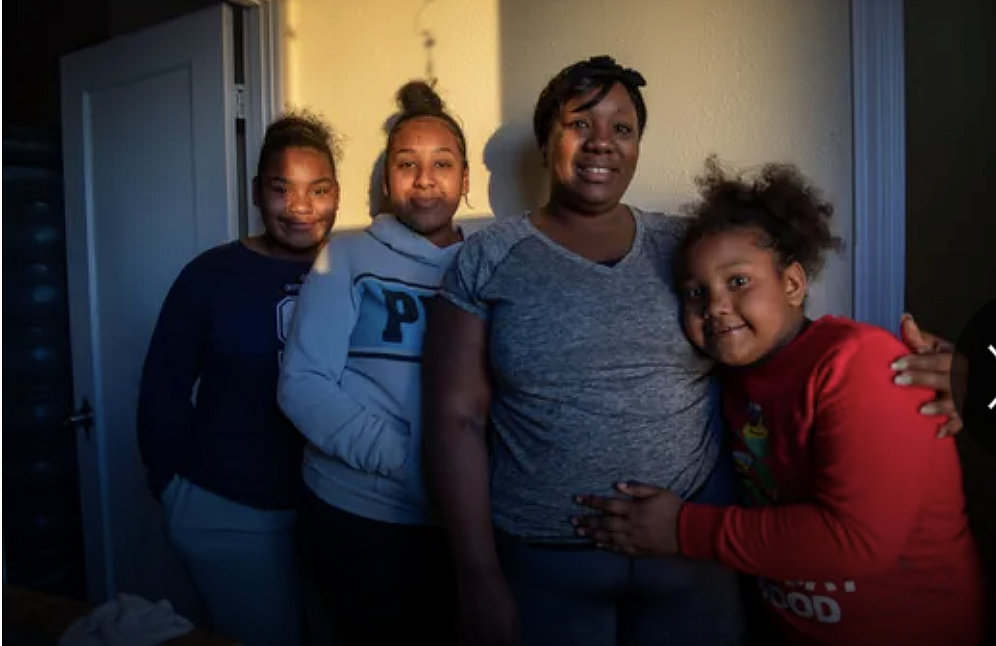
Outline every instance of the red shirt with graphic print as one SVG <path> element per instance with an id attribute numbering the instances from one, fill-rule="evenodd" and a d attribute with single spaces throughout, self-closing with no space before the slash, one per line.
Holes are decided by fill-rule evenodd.
<path id="1" fill-rule="evenodd" d="M 683 556 L 713 560 L 760 578 L 759 587 L 776 628 L 790 644 L 869 646 L 974 646 L 982 640 L 984 619 L 984 589 L 977 544 L 968 530 L 960 462 L 953 439 L 937 439 L 938 420 L 919 415 L 919 407 L 934 397 L 928 390 L 894 385 L 890 363 L 909 351 L 886 331 L 843 318 L 825 317 L 810 324 L 795 340 L 760 365 L 724 371 L 724 409 L 747 508 L 686 503 L 679 516 L 679 540 Z"/>

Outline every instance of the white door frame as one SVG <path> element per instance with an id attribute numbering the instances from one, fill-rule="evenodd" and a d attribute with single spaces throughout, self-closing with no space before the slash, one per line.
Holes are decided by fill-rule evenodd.
<path id="1" fill-rule="evenodd" d="M 266 127 L 281 104 L 280 24 L 276 0 L 240 0 L 236 3 L 248 9 L 245 14 L 245 108 L 247 155 L 251 161 L 247 168 L 247 180 L 251 180 L 255 168 L 254 164 Z M 80 462 L 81 478 L 90 478 L 99 484 L 94 492 L 81 486 L 81 505 L 102 510 L 94 523 L 85 529 L 91 533 L 85 540 L 88 598 L 93 602 L 101 602 L 114 597 L 118 593 L 112 549 L 115 538 L 106 515 L 108 486 L 105 475 L 107 467 L 103 450 L 97 449 L 95 465 L 82 458 Z M 90 371 L 94 360 L 99 351 L 99 345 L 77 339 L 90 336 L 89 325 L 74 332 L 74 372 Z M 233 137 L 225 137 L 226 168 L 233 176 L 238 168 L 233 159 L 238 155 Z M 225 236 L 231 239 L 238 235 L 236 206 L 238 200 L 228 199 L 230 205 Z M 67 239 L 73 237 L 73 223 L 80 221 L 69 217 L 71 205 L 67 203 Z M 74 292 L 88 304 L 91 297 L 89 291 L 76 289 L 70 284 L 70 299 Z M 221 91 L 218 97 L 227 104 L 235 98 Z M 209 236 L 215 245 L 223 241 L 213 231 Z M 75 356 L 80 350 L 75 348 L 91 348 L 91 354 Z M 80 378 L 78 373 L 75 384 L 89 383 L 90 377 Z M 223 35 L 225 46 L 230 46 L 231 36 L 230 32 Z M 228 184 L 236 191 L 237 182 L 231 180 Z M 82 263 L 93 263 L 92 255 Z M 87 304 L 80 311 L 92 311 Z M 74 261 L 71 257 L 67 261 L 72 265 Z M 235 110 L 225 110 L 233 115 Z"/>
<path id="2" fill-rule="evenodd" d="M 248 8 L 244 24 L 246 45 L 244 55 L 246 74 L 245 108 L 246 120 L 246 203 L 252 205 L 251 181 L 255 173 L 255 164 L 264 139 L 266 128 L 283 109 L 283 17 L 281 11 L 281 3 L 277 0 L 231 0 L 235 4 Z M 250 235 L 262 233 L 262 224 L 258 211 L 250 206 L 248 229 Z"/>
<path id="3" fill-rule="evenodd" d="M 896 331 L 900 315 L 904 310 L 906 247 L 905 101 L 903 0 L 851 0 L 854 200 L 853 255 L 853 312 L 856 319 Z"/>

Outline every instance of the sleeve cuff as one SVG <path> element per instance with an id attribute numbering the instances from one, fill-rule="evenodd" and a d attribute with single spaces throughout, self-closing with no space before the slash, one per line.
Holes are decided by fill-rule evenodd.
<path id="1" fill-rule="evenodd" d="M 681 508 L 678 518 L 678 538 L 681 555 L 685 557 L 706 560 L 718 560 L 717 549 L 718 541 L 717 536 L 723 524 L 728 507 L 723 506 L 686 502 Z"/>
<path id="2" fill-rule="evenodd" d="M 465 311 L 476 316 L 485 321 L 489 321 L 489 313 L 487 308 L 468 301 L 456 295 L 441 289 L 438 293 L 443 299 Z"/>
<path id="3" fill-rule="evenodd" d="M 380 452 L 381 458 L 378 465 L 370 471 L 393 478 L 399 478 L 407 468 L 409 460 L 413 459 L 413 444 L 406 431 L 407 429 L 392 427 L 385 432 L 391 434 L 388 444 L 382 447 Z"/>

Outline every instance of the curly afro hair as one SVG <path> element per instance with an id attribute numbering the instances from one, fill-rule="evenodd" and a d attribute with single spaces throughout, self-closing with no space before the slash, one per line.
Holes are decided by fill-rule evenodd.
<path id="1" fill-rule="evenodd" d="M 768 163 L 751 174 L 726 170 L 714 155 L 705 161 L 705 172 L 695 180 L 700 196 L 699 200 L 684 206 L 681 211 L 692 217 L 676 258 L 676 276 L 684 277 L 688 251 L 700 240 L 720 232 L 749 229 L 763 233 L 760 244 L 774 252 L 782 268 L 798 262 L 810 279 L 815 278 L 824 266 L 828 251 L 840 252 L 843 248 L 843 241 L 831 232 L 830 221 L 834 211 L 832 204 L 824 199 L 820 190 L 793 165 L 786 163 Z"/>

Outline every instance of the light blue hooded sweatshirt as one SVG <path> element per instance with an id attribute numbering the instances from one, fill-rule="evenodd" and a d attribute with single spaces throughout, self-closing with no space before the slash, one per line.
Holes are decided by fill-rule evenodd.
<path id="1" fill-rule="evenodd" d="M 377 521 L 408 524 L 433 524 L 428 512 L 421 467 L 421 364 L 427 300 L 433 297 L 460 244 L 439 248 L 402 224 L 392 215 L 380 214 L 367 229 L 335 236 L 319 255 L 300 292 L 283 357 L 277 397 L 283 411 L 308 441 L 303 462 L 303 480 L 318 497 L 338 509 Z"/>

